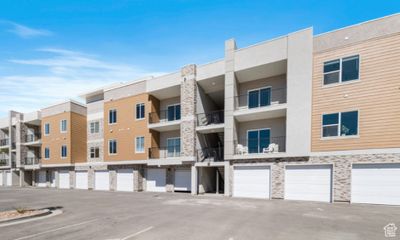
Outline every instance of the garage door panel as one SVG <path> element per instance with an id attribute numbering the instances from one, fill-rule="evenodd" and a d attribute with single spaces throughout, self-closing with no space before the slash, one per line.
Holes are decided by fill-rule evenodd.
<path id="1" fill-rule="evenodd" d="M 87 171 L 78 171 L 80 172 L 76 172 L 76 188 L 79 189 L 88 189 L 88 175 Z"/>
<path id="2" fill-rule="evenodd" d="M 166 170 L 164 169 L 147 169 L 146 188 L 147 191 L 156 192 L 165 192 L 166 190 Z"/>
<path id="3" fill-rule="evenodd" d="M 69 189 L 70 187 L 70 176 L 69 171 L 60 171 L 59 174 L 59 188 L 64 189 Z"/>
<path id="4" fill-rule="evenodd" d="M 3 186 L 3 172 L 0 172 L 0 186 Z"/>
<path id="5" fill-rule="evenodd" d="M 117 191 L 133 191 L 134 187 L 133 184 L 134 179 L 133 174 L 133 169 L 121 169 L 117 171 Z"/>
<path id="6" fill-rule="evenodd" d="M 110 179 L 109 176 L 109 172 L 107 171 L 95 171 L 95 190 L 103 190 L 107 191 L 110 190 L 110 186 L 109 183 Z"/>
<path id="7" fill-rule="evenodd" d="M 38 182 L 37 186 L 40 187 L 45 187 L 47 186 L 46 171 L 39 171 L 38 174 Z"/>
<path id="8" fill-rule="evenodd" d="M 355 203 L 388 204 L 393 205 L 400 205 L 400 164 L 354 164 L 352 171 L 351 201 Z"/>
<path id="9" fill-rule="evenodd" d="M 312 166 L 287 166 L 285 172 L 285 199 L 292 200 L 318 201 L 327 202 L 331 202 L 332 190 L 332 171 L 331 166 L 320 165 Z"/>
<path id="10" fill-rule="evenodd" d="M 181 170 L 181 169 L 175 171 L 175 176 L 174 187 L 175 191 L 191 191 L 191 170 Z"/>
<path id="11" fill-rule="evenodd" d="M 270 168 L 265 166 L 239 166 L 234 168 L 234 177 L 233 196 L 238 197 L 261 198 L 270 198 Z"/>

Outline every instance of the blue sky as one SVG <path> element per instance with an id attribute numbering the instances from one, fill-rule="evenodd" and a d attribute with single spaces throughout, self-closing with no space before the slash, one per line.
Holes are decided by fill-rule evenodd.
<path id="1" fill-rule="evenodd" d="M 370 1 L 260 1 L 194 1 L 189 0 L 173 1 L 155 1 L 89 0 L 83 1 L 25 0 L 1 0 L 0 5 L 0 117 L 5 116 L 9 109 L 21 111 L 33 111 L 52 103 L 76 96 L 85 91 L 115 82 L 128 81 L 150 75 L 158 75 L 176 70 L 188 63 L 206 63 L 223 57 L 224 40 L 234 37 L 239 47 L 246 46 L 304 28 L 313 26 L 316 34 L 368 20 L 399 12 L 400 0 Z"/>

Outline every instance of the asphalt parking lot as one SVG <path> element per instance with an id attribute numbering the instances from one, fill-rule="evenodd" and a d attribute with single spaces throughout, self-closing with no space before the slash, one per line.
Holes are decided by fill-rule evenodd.
<path id="1" fill-rule="evenodd" d="M 400 207 L 371 205 L 330 204 L 320 203 L 274 200 L 257 200 L 228 198 L 216 196 L 193 196 L 183 193 L 132 193 L 28 188 L 0 188 L 0 210 L 9 210 L 18 207 L 40 208 L 49 207 L 62 207 L 63 213 L 57 216 L 12 226 L 0 227 L 0 239 L 4 240 L 9 239 L 105 239 L 113 240 L 122 239 L 172 239 L 176 240 L 191 239 L 224 239 L 229 240 L 252 239 L 386 239 L 383 227 L 389 223 L 395 223 L 400 229 Z M 396 238 L 400 239 L 400 231 Z"/>

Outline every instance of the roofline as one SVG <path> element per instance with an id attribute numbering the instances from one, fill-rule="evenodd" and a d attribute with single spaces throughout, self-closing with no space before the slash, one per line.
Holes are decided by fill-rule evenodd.
<path id="1" fill-rule="evenodd" d="M 393 13 L 395 14 L 388 15 L 381 17 L 373 19 L 358 23 L 350 25 L 340 28 L 336 29 L 326 32 L 315 35 L 314 36 L 314 37 L 318 37 L 323 35 L 339 31 L 346 29 L 347 29 L 369 23 L 382 20 L 388 18 L 396 16 L 400 16 L 400 13 Z"/>
<path id="2" fill-rule="evenodd" d="M 68 103 L 72 103 L 80 106 L 86 108 L 86 105 L 77 101 L 72 99 L 70 99 L 60 102 L 58 102 L 49 106 L 45 107 L 39 110 L 41 111 L 45 109 L 46 109 L 56 106 Z"/>

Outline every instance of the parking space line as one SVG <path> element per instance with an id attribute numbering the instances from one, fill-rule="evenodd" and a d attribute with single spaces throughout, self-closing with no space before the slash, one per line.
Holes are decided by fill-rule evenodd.
<path id="1" fill-rule="evenodd" d="M 141 234 L 150 230 L 154 228 L 155 227 L 151 226 L 147 228 L 133 234 L 127 236 L 121 239 L 122 240 L 126 240 L 132 238 Z"/>
<path id="2" fill-rule="evenodd" d="M 62 227 L 45 231 L 43 232 L 38 233 L 26 236 L 15 239 L 16 240 L 20 240 L 27 239 L 35 237 L 49 233 L 54 232 L 61 230 L 78 226 L 90 223 L 95 221 L 98 219 L 94 219 L 92 220 L 86 221 L 70 225 L 69 225 Z"/>

